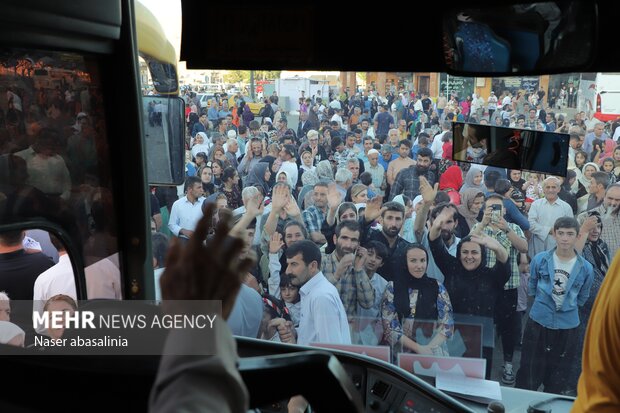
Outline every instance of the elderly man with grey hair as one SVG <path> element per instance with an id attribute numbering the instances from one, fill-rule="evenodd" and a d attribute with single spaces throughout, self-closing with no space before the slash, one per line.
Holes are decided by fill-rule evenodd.
<path id="1" fill-rule="evenodd" d="M 237 142 L 236 138 L 228 138 L 226 143 L 225 148 L 226 153 L 225 154 L 227 159 L 232 167 L 236 169 L 238 168 L 237 152 L 239 148 L 238 142 Z"/>
<path id="2" fill-rule="evenodd" d="M 557 219 L 564 217 L 573 217 L 573 211 L 569 204 L 559 198 L 558 196 L 561 184 L 559 179 L 554 176 L 550 176 L 543 181 L 543 190 L 545 197 L 537 200 L 533 202 L 530 208 L 528 216 L 532 236 L 529 242 L 529 251 L 530 257 L 535 257 L 538 253 L 550 250 L 556 246 L 556 242 L 553 236 L 553 226 Z"/>
<path id="3" fill-rule="evenodd" d="M 351 171 L 347 169 L 342 168 L 338 169 L 335 175 L 335 183 L 336 181 L 338 191 L 341 193 L 343 199 L 345 198 L 347 190 L 352 186 L 353 179 L 353 175 Z"/>

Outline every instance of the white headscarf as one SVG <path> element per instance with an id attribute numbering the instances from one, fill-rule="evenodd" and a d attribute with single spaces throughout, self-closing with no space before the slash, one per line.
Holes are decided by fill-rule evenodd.
<path id="1" fill-rule="evenodd" d="M 16 337 L 21 335 L 21 346 L 24 347 L 25 332 L 17 325 L 7 321 L 0 321 L 0 343 L 4 344 L 8 343 Z"/>

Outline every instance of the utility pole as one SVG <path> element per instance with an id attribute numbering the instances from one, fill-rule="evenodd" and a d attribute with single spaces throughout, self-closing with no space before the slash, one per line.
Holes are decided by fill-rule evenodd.
<path id="1" fill-rule="evenodd" d="M 251 70 L 250 73 L 250 96 L 254 101 L 255 97 L 255 93 L 254 78 L 254 70 Z"/>

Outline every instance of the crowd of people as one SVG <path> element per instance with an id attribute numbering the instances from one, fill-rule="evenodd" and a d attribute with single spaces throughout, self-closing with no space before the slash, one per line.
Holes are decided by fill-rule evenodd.
<path id="1" fill-rule="evenodd" d="M 543 100 L 521 92 L 462 99 L 390 92 L 387 97 L 344 93 L 322 100 L 320 96 L 300 99 L 298 128 L 291 129 L 274 93 L 266 101 L 272 115 L 245 121 L 239 114 L 239 101 L 214 122 L 205 112 L 188 117 L 187 177 L 180 199 L 166 199 L 159 194 L 159 202 L 171 206 L 167 227 L 153 220 L 153 229 L 163 245 L 169 241 L 158 232 L 166 232 L 186 243 L 208 204 L 216 205 L 215 221 L 231 215 L 235 231 L 245 235 L 244 257 L 253 257 L 255 263 L 248 273 L 228 323 L 235 334 L 306 345 L 323 343 L 342 344 L 389 345 L 394 352 L 458 356 L 468 355 L 486 358 L 487 378 L 491 377 L 494 348 L 500 345 L 504 362 L 500 374 L 503 384 L 567 394 L 574 393 L 581 366 L 581 348 L 590 311 L 612 257 L 620 243 L 620 146 L 601 126 L 577 114 L 571 122 L 543 107 Z M 499 125 L 570 133 L 569 169 L 565 178 L 452 161 L 452 121 Z M 483 325 L 484 337 L 477 336 L 478 350 L 460 326 L 473 323 Z M 198 107 L 187 95 L 189 115 Z M 157 262 L 164 268 L 164 255 Z"/>

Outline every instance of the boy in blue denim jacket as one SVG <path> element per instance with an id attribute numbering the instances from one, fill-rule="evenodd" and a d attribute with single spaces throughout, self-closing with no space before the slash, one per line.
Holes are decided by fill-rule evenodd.
<path id="1" fill-rule="evenodd" d="M 563 217 L 556 220 L 554 227 L 554 235 L 557 245 L 554 249 L 537 254 L 530 263 L 529 297 L 534 296 L 534 302 L 529 315 L 524 334 L 520 368 L 516 378 L 516 387 L 538 391 L 540 384 L 544 384 L 544 391 L 557 394 L 568 391 L 569 385 L 566 381 L 570 364 L 574 361 L 569 356 L 582 349 L 575 349 L 575 334 L 580 322 L 587 322 L 587 320 L 579 320 L 578 306 L 582 306 L 588 298 L 594 277 L 592 265 L 576 252 L 575 245 L 579 231 L 579 223 L 572 217 Z"/>

